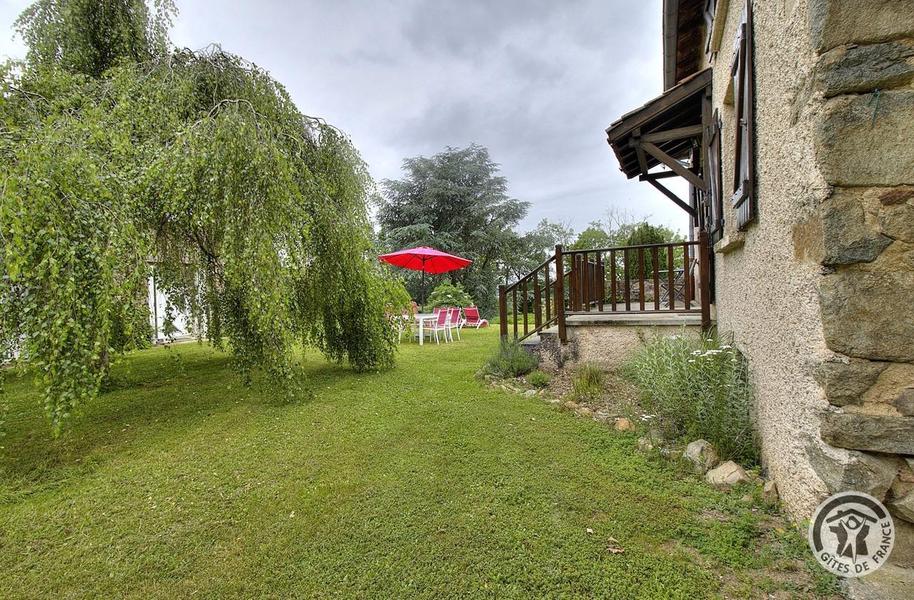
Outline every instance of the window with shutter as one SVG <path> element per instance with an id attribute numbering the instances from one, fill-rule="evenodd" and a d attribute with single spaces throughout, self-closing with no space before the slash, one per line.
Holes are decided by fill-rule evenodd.
<path id="1" fill-rule="evenodd" d="M 705 26 L 705 51 L 708 55 L 711 51 L 711 45 L 714 19 L 716 10 L 717 0 L 706 0 L 703 15 Z"/>
<path id="2" fill-rule="evenodd" d="M 722 237 L 724 220 L 723 211 L 722 169 L 721 146 L 721 124 L 719 113 L 716 109 L 709 130 L 708 156 L 706 160 L 710 210 L 709 232 L 714 243 Z"/>
<path id="3" fill-rule="evenodd" d="M 751 0 L 748 0 L 734 47 L 734 58 L 731 72 L 733 91 L 735 123 L 734 169 L 732 203 L 735 215 L 736 226 L 740 230 L 746 229 L 756 216 L 756 205 L 754 193 L 754 102 Z"/>

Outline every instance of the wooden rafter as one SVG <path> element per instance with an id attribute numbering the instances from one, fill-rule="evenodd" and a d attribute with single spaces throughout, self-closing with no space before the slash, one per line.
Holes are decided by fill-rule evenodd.
<path id="1" fill-rule="evenodd" d="M 640 182 L 645 180 L 693 217 L 697 217 L 696 209 L 689 203 L 680 198 L 668 188 L 660 183 L 659 180 L 674 177 L 685 177 L 692 185 L 705 190 L 704 180 L 698 175 L 687 169 L 678 161 L 657 147 L 654 143 L 661 143 L 692 138 L 698 138 L 704 144 L 703 125 L 695 125 L 660 131 L 656 131 L 642 135 L 640 129 L 633 130 L 632 135 L 628 143 L 635 151 L 642 173 L 639 177 Z M 653 173 L 648 172 L 647 153 L 668 167 L 672 170 Z"/>
<path id="2" fill-rule="evenodd" d="M 641 179 L 646 181 L 662 193 L 693 217 L 696 217 L 696 211 L 691 205 L 681 199 L 674 193 L 658 181 L 657 182 L 658 177 L 649 176 L 642 176 Z M 663 173 L 659 173 L 658 176 L 666 174 Z"/>
<path id="3" fill-rule="evenodd" d="M 712 77 L 710 68 L 686 78 L 640 108 L 625 114 L 607 129 L 607 138 L 617 157 L 622 171 L 628 178 L 638 177 L 642 181 L 646 181 L 690 215 L 697 224 L 699 211 L 695 198 L 709 190 L 702 164 L 707 146 L 707 128 L 710 122 L 705 113 Z M 690 185 L 692 198 L 681 198 L 660 182 L 670 177 L 683 177 Z M 658 166 L 665 166 L 666 170 L 650 172 Z M 699 0 L 687 0 L 698 5 Z M 704 0 L 699 3 L 704 7 Z"/>
<path id="4" fill-rule="evenodd" d="M 643 173 L 648 173 L 648 167 L 646 157 L 643 150 L 640 146 L 640 129 L 635 129 L 631 143 L 635 149 L 640 168 Z"/>
<path id="5" fill-rule="evenodd" d="M 638 145 L 646 152 L 684 178 L 696 187 L 703 191 L 707 191 L 707 187 L 705 182 L 702 178 L 686 168 L 681 163 L 664 152 L 650 142 L 642 142 Z"/>
<path id="6" fill-rule="evenodd" d="M 703 125 L 692 125 L 694 126 L 683 127 L 662 131 L 649 133 L 641 136 L 641 140 L 645 142 L 655 143 L 675 140 L 697 136 L 702 134 Z"/>
<path id="7" fill-rule="evenodd" d="M 688 78 L 638 109 L 628 113 L 612 124 L 607 130 L 607 139 L 618 159 L 622 170 L 629 179 L 645 173 L 638 159 L 635 138 L 653 144 L 672 157 L 680 157 L 702 133 L 697 127 L 704 125 L 701 120 L 701 97 L 711 83 L 711 69 L 709 68 Z M 649 170 L 660 162 L 648 153 L 644 158 Z"/>
<path id="8" fill-rule="evenodd" d="M 650 173 L 646 175 L 639 175 L 639 181 L 646 181 L 650 179 L 663 179 L 675 177 L 679 176 L 678 174 L 672 171 L 659 171 L 661 172 Z"/>

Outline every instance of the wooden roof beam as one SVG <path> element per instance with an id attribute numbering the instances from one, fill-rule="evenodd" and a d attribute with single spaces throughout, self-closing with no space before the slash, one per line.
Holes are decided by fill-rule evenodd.
<path id="1" fill-rule="evenodd" d="M 658 143 L 702 135 L 703 124 L 677 128 L 664 131 L 656 131 L 642 135 L 641 140 L 647 142 L 654 143 Z"/>
<path id="2" fill-rule="evenodd" d="M 672 171 L 659 171 L 661 172 L 650 173 L 643 175 L 639 175 L 639 181 L 647 181 L 651 179 L 657 180 L 662 179 L 674 177 L 678 177 L 679 175 Z"/>
<path id="3" fill-rule="evenodd" d="M 705 181 L 700 177 L 691 171 L 687 169 L 678 161 L 665 153 L 652 143 L 648 142 L 643 142 L 638 145 L 643 150 L 684 178 L 696 187 L 707 193 L 707 186 Z"/>
<path id="4" fill-rule="evenodd" d="M 633 131 L 633 136 L 629 143 L 635 150 L 639 166 L 642 173 L 648 173 L 648 166 L 645 154 L 640 144 L 640 128 Z"/>
<path id="5" fill-rule="evenodd" d="M 697 216 L 696 210 L 688 203 L 680 199 L 677 195 L 660 183 L 655 177 L 648 176 L 643 179 L 648 182 L 694 218 Z"/>

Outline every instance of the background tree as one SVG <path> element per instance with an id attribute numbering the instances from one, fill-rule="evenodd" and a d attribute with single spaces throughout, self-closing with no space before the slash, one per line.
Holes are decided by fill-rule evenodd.
<path id="1" fill-rule="evenodd" d="M 567 225 L 553 222 L 543 219 L 530 231 L 517 236 L 507 244 L 505 256 L 502 262 L 502 276 L 497 283 L 503 283 L 516 280 L 530 272 L 554 253 L 556 244 L 567 245 L 574 235 L 573 230 Z"/>
<path id="2" fill-rule="evenodd" d="M 27 56 L 28 63 L 34 67 L 58 67 L 68 72 L 97 77 L 120 62 L 144 62 L 168 52 L 168 31 L 177 10 L 172 0 L 156 0 L 151 8 L 144 0 L 38 0 L 28 7 L 16 21 L 15 26 L 29 48 Z"/>
<path id="3" fill-rule="evenodd" d="M 615 239 L 613 234 L 606 230 L 605 226 L 600 221 L 595 221 L 590 223 L 588 227 L 579 233 L 571 246 L 571 249 L 592 249 L 605 248 L 613 246 Z"/>
<path id="4" fill-rule="evenodd" d="M 575 235 L 573 230 L 569 224 L 552 222 L 547 219 L 542 219 L 536 227 L 523 236 L 525 244 L 535 256 L 537 264 L 554 253 L 556 244 L 569 247 Z"/>
<path id="5" fill-rule="evenodd" d="M 685 240 L 678 232 L 664 226 L 653 225 L 645 220 L 636 220 L 628 214 L 611 212 L 605 221 L 592 221 L 587 228 L 579 233 L 570 248 L 575 249 L 590 249 L 668 243 Z M 653 256 L 648 251 L 645 255 L 645 276 L 653 275 Z M 659 253 L 658 259 L 661 271 L 668 269 L 668 256 L 664 253 Z M 674 268 L 682 268 L 682 253 L 674 253 Z M 617 255 L 618 267 L 622 266 L 622 255 Z"/>
<path id="6" fill-rule="evenodd" d="M 625 245 L 639 245 L 662 244 L 680 241 L 684 239 L 680 234 L 663 226 L 652 225 L 645 220 L 620 229 L 619 235 L 625 237 Z M 646 276 L 653 274 L 653 255 L 649 252 L 645 252 L 645 272 Z M 659 270 L 663 271 L 669 269 L 667 253 L 658 253 Z M 674 253 L 674 268 L 682 268 L 682 258 L 678 253 Z"/>
<path id="7" fill-rule="evenodd" d="M 315 345 L 329 357 L 364 370 L 391 365 L 397 337 L 385 314 L 408 300 L 404 291 L 383 272 L 375 259 L 366 204 L 372 185 L 364 164 L 349 140 L 331 125 L 300 113 L 283 87 L 264 71 L 215 47 L 202 52 L 152 52 L 150 10 L 120 10 L 133 2 L 102 0 L 96 13 L 80 2 L 38 2 L 20 20 L 31 51 L 24 65 L 8 65 L 2 75 L 0 111 L 5 133 L 0 139 L 0 249 L 4 256 L 0 290 L 0 337 L 5 345 L 18 344 L 43 383 L 45 407 L 55 432 L 78 406 L 98 394 L 113 355 L 143 343 L 149 336 L 146 282 L 154 262 L 157 280 L 172 304 L 189 310 L 213 344 L 230 347 L 245 375 L 262 366 L 273 381 L 289 383 L 294 374 L 293 347 L 299 343 Z M 134 41 L 86 40 L 78 22 L 82 18 L 104 20 L 85 25 L 92 31 L 120 30 Z M 87 44 L 98 52 L 61 50 L 56 62 L 45 48 L 82 48 Z M 102 65 L 114 65 L 95 77 Z"/>
<path id="8" fill-rule="evenodd" d="M 506 179 L 498 174 L 498 165 L 492 161 L 486 148 L 476 145 L 460 149 L 448 147 L 445 151 L 430 157 L 421 156 L 407 159 L 403 161 L 404 179 L 382 182 L 383 193 L 377 215 L 382 242 L 389 251 L 419 245 L 427 245 L 474 260 L 468 268 L 452 272 L 440 277 L 460 284 L 476 301 L 484 313 L 490 314 L 496 303 L 496 291 L 506 264 L 512 260 L 521 242 L 515 228 L 527 211 L 529 204 L 508 196 Z M 403 272 L 407 287 L 415 299 L 424 297 L 419 274 Z"/>

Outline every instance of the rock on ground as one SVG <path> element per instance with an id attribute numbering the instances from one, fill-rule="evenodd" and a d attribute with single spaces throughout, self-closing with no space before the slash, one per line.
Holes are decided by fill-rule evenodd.
<path id="1" fill-rule="evenodd" d="M 738 484 L 748 482 L 749 478 L 744 469 L 739 465 L 732 461 L 728 461 L 707 472 L 706 477 L 706 481 L 714 487 L 723 488 L 729 488 Z"/>
<path id="2" fill-rule="evenodd" d="M 616 419 L 614 427 L 618 431 L 630 431 L 634 430 L 634 426 L 628 418 L 623 417 Z"/>
<path id="3" fill-rule="evenodd" d="M 763 487 L 762 496 L 763 501 L 769 504 L 773 504 L 777 503 L 779 496 L 776 483 L 772 480 L 768 480 L 770 481 L 766 481 Z"/>
<path id="4" fill-rule="evenodd" d="M 693 470 L 698 474 L 704 474 L 719 463 L 719 457 L 717 451 L 711 443 L 702 439 L 698 439 L 688 444 L 682 456 L 693 464 Z"/>

